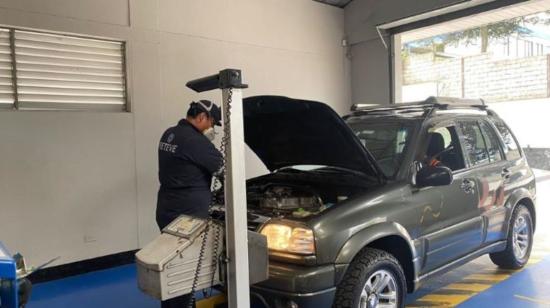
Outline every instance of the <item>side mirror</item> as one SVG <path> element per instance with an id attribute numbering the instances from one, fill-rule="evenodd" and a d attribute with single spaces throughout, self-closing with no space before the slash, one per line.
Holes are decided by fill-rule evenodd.
<path id="1" fill-rule="evenodd" d="M 416 187 L 440 186 L 444 186 L 449 185 L 453 182 L 453 176 L 452 172 L 448 167 L 436 166 L 426 166 L 418 171 L 416 175 Z"/>

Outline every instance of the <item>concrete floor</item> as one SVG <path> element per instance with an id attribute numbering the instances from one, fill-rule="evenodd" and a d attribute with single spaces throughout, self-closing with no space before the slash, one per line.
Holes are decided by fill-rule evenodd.
<path id="1" fill-rule="evenodd" d="M 537 171 L 538 211 L 538 222 L 533 250 L 528 266 L 520 271 L 501 271 L 485 255 L 459 268 L 439 277 L 430 280 L 418 291 L 407 296 L 407 307 L 550 307 L 550 282 L 545 278 L 550 276 L 550 208 L 546 205 L 550 204 L 550 172 Z M 39 284 L 35 285 L 28 308 L 77 307 L 85 308 L 98 307 L 106 308 L 115 307 L 125 307 L 146 308 L 159 307 L 159 303 L 140 292 L 136 285 L 135 265 L 130 265 Z"/>

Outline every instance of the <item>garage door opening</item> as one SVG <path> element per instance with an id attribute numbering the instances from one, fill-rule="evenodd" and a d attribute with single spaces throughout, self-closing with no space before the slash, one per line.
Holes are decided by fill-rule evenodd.
<path id="1" fill-rule="evenodd" d="M 530 1 L 526 4 L 516 5 L 394 35 L 395 56 L 394 61 L 394 98 L 397 103 L 423 100 L 430 96 L 443 96 L 467 98 L 482 98 L 512 127 L 524 149 L 532 166 L 541 169 L 550 170 L 550 140 L 545 133 L 548 129 L 547 116 L 550 112 L 550 1 Z"/>

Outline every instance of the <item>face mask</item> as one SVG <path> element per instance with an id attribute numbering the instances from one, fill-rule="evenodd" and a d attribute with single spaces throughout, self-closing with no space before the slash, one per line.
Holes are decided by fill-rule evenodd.
<path id="1" fill-rule="evenodd" d="M 203 131 L 203 134 L 211 141 L 213 141 L 215 138 L 216 133 L 214 128 L 211 127 Z"/>

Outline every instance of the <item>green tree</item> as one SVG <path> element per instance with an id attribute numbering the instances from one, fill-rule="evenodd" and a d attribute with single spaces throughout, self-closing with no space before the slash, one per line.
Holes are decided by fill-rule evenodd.
<path id="1" fill-rule="evenodd" d="M 550 25 L 550 10 L 543 13 L 510 19 L 487 25 L 433 37 L 416 41 L 413 45 L 420 47 L 429 48 L 435 52 L 444 50 L 446 45 L 451 45 L 456 46 L 463 42 L 466 46 L 477 44 L 480 40 L 480 52 L 487 52 L 490 42 L 505 39 L 514 34 L 523 35 L 529 35 L 532 31 L 527 28 L 528 25 L 543 24 Z"/>
<path id="2" fill-rule="evenodd" d="M 445 40 L 446 44 L 457 46 L 460 42 L 464 42 L 467 45 L 477 44 L 478 40 L 480 40 L 480 50 L 482 53 L 487 52 L 489 46 L 490 40 L 495 41 L 505 39 L 514 34 L 524 35 L 530 33 L 530 30 L 524 27 L 524 25 L 538 23 L 538 18 L 534 17 L 520 17 L 512 19 L 506 20 L 492 24 L 486 25 L 476 28 L 469 29 L 448 34 Z"/>

